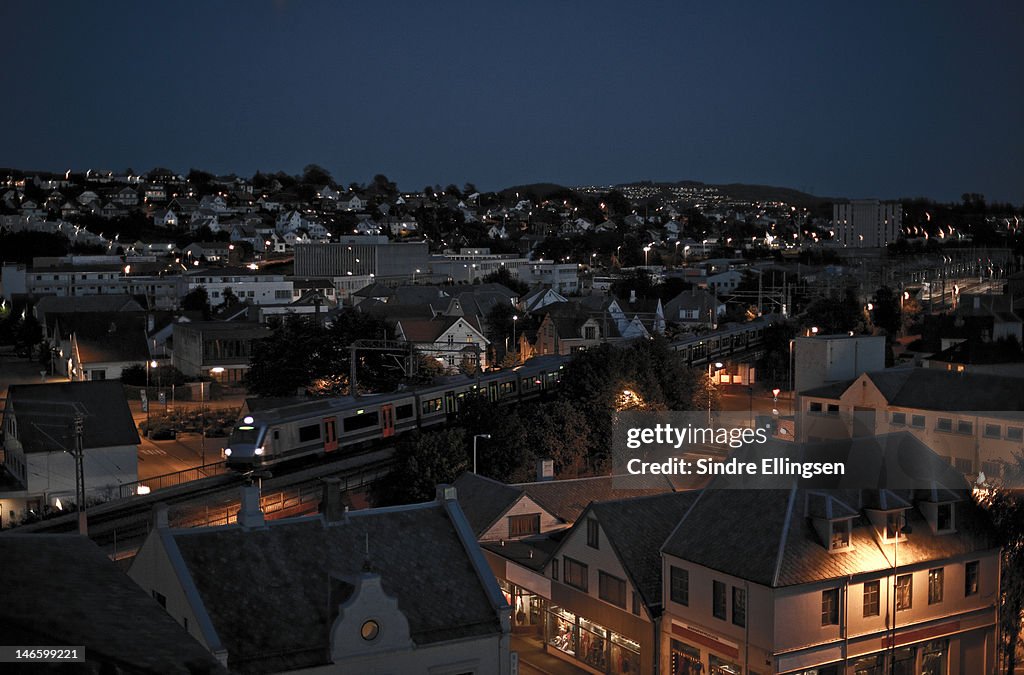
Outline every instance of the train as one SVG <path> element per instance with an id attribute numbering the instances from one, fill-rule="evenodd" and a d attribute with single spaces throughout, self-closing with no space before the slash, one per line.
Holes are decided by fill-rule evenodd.
<path id="1" fill-rule="evenodd" d="M 557 388 L 571 355 L 545 355 L 532 358 L 517 367 L 469 376 L 463 375 L 440 378 L 431 385 L 389 393 L 355 397 L 347 396 L 304 401 L 272 399 L 247 399 L 223 451 L 228 468 L 243 472 L 265 469 L 282 462 L 312 455 L 333 455 L 355 447 L 390 438 L 418 429 L 428 429 L 446 424 L 458 414 L 466 397 L 481 396 L 492 402 L 506 404 L 540 398 Z M 695 366 L 755 348 L 763 341 L 764 331 L 773 322 L 767 316 L 752 322 L 702 335 L 694 335 L 672 342 L 671 346 L 688 365 Z"/>

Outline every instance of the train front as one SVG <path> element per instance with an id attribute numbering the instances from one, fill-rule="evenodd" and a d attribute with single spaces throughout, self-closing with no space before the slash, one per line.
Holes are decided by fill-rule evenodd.
<path id="1" fill-rule="evenodd" d="M 255 420 L 253 416 L 247 414 L 239 419 L 229 438 L 224 450 L 225 459 L 228 467 L 238 470 L 248 470 L 262 466 L 265 462 L 265 445 L 266 427 Z"/>

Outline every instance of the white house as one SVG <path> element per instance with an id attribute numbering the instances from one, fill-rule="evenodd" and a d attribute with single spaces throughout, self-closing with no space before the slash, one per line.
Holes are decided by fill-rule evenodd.
<path id="1" fill-rule="evenodd" d="M 486 350 L 489 343 L 476 317 L 452 316 L 442 316 L 431 319 L 399 319 L 395 327 L 396 339 L 414 344 L 422 354 L 434 358 L 447 369 L 454 371 L 460 368 L 469 370 L 486 368 L 488 364 Z"/>
<path id="2" fill-rule="evenodd" d="M 61 509 L 73 503 L 76 494 L 74 453 L 77 433 L 80 424 L 84 480 L 87 499 L 118 497 L 120 485 L 136 481 L 138 477 L 137 462 L 139 438 L 120 381 L 112 380 L 10 386 L 3 418 L 4 442 L 4 468 L 17 484 L 0 492 L 0 512 L 2 524 L 20 521 L 28 512 L 41 513 L 45 507 Z"/>

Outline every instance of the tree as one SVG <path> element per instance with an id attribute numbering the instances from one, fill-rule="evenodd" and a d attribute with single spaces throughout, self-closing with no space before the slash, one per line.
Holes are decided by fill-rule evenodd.
<path id="1" fill-rule="evenodd" d="M 333 180 L 330 173 L 325 169 L 316 164 L 310 164 L 304 167 L 301 182 L 309 186 L 320 187 L 332 184 Z"/>
<path id="2" fill-rule="evenodd" d="M 222 309 L 227 309 L 240 304 L 240 300 L 234 293 L 232 289 L 229 287 L 224 289 L 222 294 L 223 300 L 219 307 Z"/>
<path id="3" fill-rule="evenodd" d="M 395 451 L 393 471 L 375 488 L 375 501 L 381 505 L 394 505 L 428 501 L 434 499 L 437 485 L 451 483 L 469 467 L 469 460 L 466 450 L 466 434 L 462 429 L 454 427 L 434 432 L 415 432 L 400 441 Z"/>
<path id="4" fill-rule="evenodd" d="M 814 327 L 818 328 L 817 334 L 836 334 L 852 332 L 860 334 L 865 332 L 863 308 L 853 288 L 847 288 L 842 292 L 829 297 L 823 297 L 816 300 L 807 307 L 803 321 L 803 325 L 808 328 Z"/>
<path id="5" fill-rule="evenodd" d="M 198 286 L 188 293 L 182 298 L 181 304 L 183 311 L 190 311 L 201 312 L 204 320 L 208 320 L 211 315 L 211 308 L 207 291 L 204 286 Z"/>
<path id="6" fill-rule="evenodd" d="M 68 239 L 62 235 L 45 232 L 26 231 L 10 232 L 2 231 L 0 235 L 0 262 L 20 263 L 31 266 L 34 257 L 61 256 L 66 254 L 69 248 Z"/>
<path id="7" fill-rule="evenodd" d="M 876 291 L 873 297 L 871 315 L 872 321 L 876 327 L 882 329 L 890 340 L 896 337 L 900 330 L 902 323 L 901 310 L 899 298 L 889 286 L 883 286 Z"/>
<path id="8" fill-rule="evenodd" d="M 1006 660 L 1006 668 L 1000 672 L 1015 673 L 1021 631 L 1024 626 L 1024 539 L 1024 497 L 1018 488 L 1024 475 L 1024 456 L 1015 453 L 1014 462 L 1005 467 L 1002 486 L 991 489 L 987 492 L 980 492 L 979 503 L 988 512 L 1002 548 L 1002 566 L 1000 595 L 1001 649 Z"/>
<path id="9" fill-rule="evenodd" d="M 43 332 L 40 324 L 31 310 L 24 311 L 24 317 L 21 321 L 16 330 L 15 343 L 15 350 L 18 354 L 31 358 L 36 346 L 42 342 Z"/>
<path id="10" fill-rule="evenodd" d="M 482 278 L 482 283 L 495 283 L 503 285 L 521 296 L 525 295 L 530 290 L 527 284 L 512 276 L 511 272 L 505 267 L 500 268 Z"/>

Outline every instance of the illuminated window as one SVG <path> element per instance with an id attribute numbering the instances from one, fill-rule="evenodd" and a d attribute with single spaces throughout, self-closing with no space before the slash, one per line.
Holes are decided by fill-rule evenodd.
<path id="1" fill-rule="evenodd" d="M 929 571 L 928 576 L 928 605 L 941 603 L 943 598 L 944 582 L 944 568 L 937 568 Z"/>
<path id="2" fill-rule="evenodd" d="M 911 574 L 897 576 L 896 587 L 896 607 L 897 611 L 908 610 L 912 608 L 912 576 Z"/>

